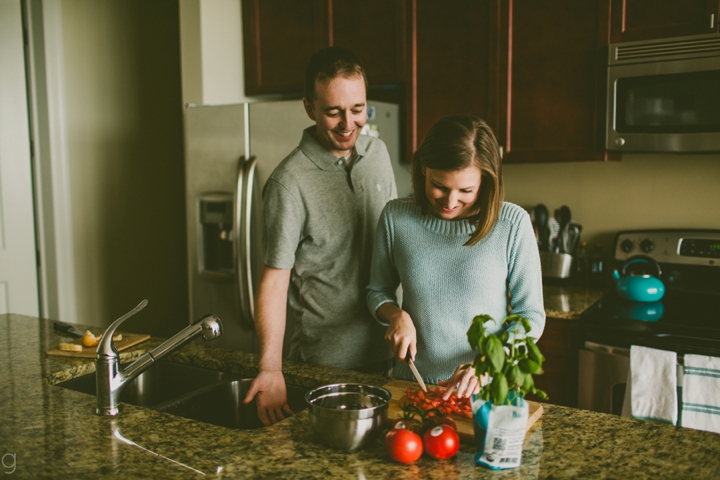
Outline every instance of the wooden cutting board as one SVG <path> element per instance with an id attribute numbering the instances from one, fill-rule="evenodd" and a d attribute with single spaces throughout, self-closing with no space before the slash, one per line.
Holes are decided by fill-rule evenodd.
<path id="1" fill-rule="evenodd" d="M 78 352 L 60 350 L 57 346 L 44 352 L 48 355 L 83 358 L 96 358 L 97 346 L 91 347 L 83 347 L 83 352 Z M 122 340 L 117 342 L 113 342 L 117 350 L 121 351 L 145 341 L 149 339 L 151 335 L 145 334 L 130 334 L 122 333 Z M 82 339 L 78 338 L 69 343 L 82 345 Z"/>
<path id="2" fill-rule="evenodd" d="M 408 401 L 406 394 L 406 389 L 409 388 L 416 390 L 420 388 L 416 382 L 401 380 L 394 380 L 383 386 L 392 393 L 392 399 L 390 402 L 388 412 L 388 417 L 391 421 L 402 417 L 402 412 L 400 405 Z M 456 422 L 461 443 L 470 442 L 475 443 L 473 419 L 453 414 L 449 416 Z M 526 429 L 526 434 L 542 415 L 543 411 L 543 406 L 536 402 L 526 400 L 529 407 L 528 423 Z M 435 385 L 427 385 L 428 390 L 435 389 Z"/>

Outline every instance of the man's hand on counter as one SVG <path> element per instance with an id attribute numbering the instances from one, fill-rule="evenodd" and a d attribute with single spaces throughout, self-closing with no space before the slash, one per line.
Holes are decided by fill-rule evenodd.
<path id="1" fill-rule="evenodd" d="M 263 425 L 268 426 L 276 423 L 294 414 L 287 402 L 287 398 L 285 381 L 281 371 L 261 371 L 252 383 L 243 403 L 250 403 L 257 395 L 257 401 L 258 415 Z"/>

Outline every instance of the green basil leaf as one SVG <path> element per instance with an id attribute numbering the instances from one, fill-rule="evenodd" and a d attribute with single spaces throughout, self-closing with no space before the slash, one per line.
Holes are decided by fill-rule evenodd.
<path id="1" fill-rule="evenodd" d="M 532 338 L 526 338 L 526 346 L 528 350 L 528 354 L 531 359 L 541 364 L 545 359 L 544 357 L 535 343 Z"/>
<path id="2" fill-rule="evenodd" d="M 522 325 L 524 329 L 526 334 L 527 334 L 531 331 L 532 327 L 531 323 L 530 322 L 527 318 L 523 317 L 520 317 L 520 322 Z"/>
<path id="3" fill-rule="evenodd" d="M 506 357 L 505 352 L 503 346 L 500 341 L 496 336 L 492 335 L 492 336 L 487 337 L 486 352 L 487 357 L 490 362 L 497 372 L 502 372 Z"/>
<path id="4" fill-rule="evenodd" d="M 515 389 L 522 386 L 524 378 L 522 373 L 517 365 L 514 365 L 508 369 L 507 378 L 508 387 L 511 389 Z"/>
<path id="5" fill-rule="evenodd" d="M 480 339 L 482 338 L 482 334 L 481 325 L 479 328 L 477 323 L 473 322 L 467 332 L 467 338 L 472 350 L 478 350 L 480 347 Z"/>
<path id="6" fill-rule="evenodd" d="M 521 362 L 525 362 L 525 368 L 523 368 L 524 371 L 531 374 L 540 374 L 542 373 L 542 369 L 538 362 L 535 361 L 531 359 L 527 358 L 528 359 L 522 359 L 524 360 Z"/>
<path id="7" fill-rule="evenodd" d="M 534 382 L 532 378 L 532 375 L 528 373 L 524 373 L 523 376 L 522 390 L 525 392 L 530 391 L 534 386 Z"/>
<path id="8" fill-rule="evenodd" d="M 503 375 L 499 375 L 494 378 L 492 383 L 491 388 L 493 399 L 493 404 L 500 405 L 506 399 L 508 392 L 508 384 L 506 379 Z"/>

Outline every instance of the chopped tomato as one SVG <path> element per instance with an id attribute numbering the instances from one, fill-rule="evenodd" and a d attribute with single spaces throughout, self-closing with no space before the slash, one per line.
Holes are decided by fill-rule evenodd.
<path id="1" fill-rule="evenodd" d="M 447 400 L 443 401 L 442 396 L 444 390 L 439 387 L 435 387 L 435 389 L 426 393 L 421 390 L 406 389 L 406 394 L 411 403 L 426 411 L 435 409 L 443 415 L 454 414 L 470 418 L 472 418 L 470 399 L 465 397 L 459 397 L 453 393 Z M 427 416 L 433 416 L 435 412 L 429 412 Z"/>

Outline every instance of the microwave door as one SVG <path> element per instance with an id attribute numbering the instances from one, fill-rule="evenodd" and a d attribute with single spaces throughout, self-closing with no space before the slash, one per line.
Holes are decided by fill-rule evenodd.
<path id="1" fill-rule="evenodd" d="M 720 88 L 720 57 L 678 60 L 613 66 L 609 67 L 608 86 L 608 103 L 607 146 L 608 150 L 633 151 L 659 151 L 682 152 L 720 151 Z"/>

